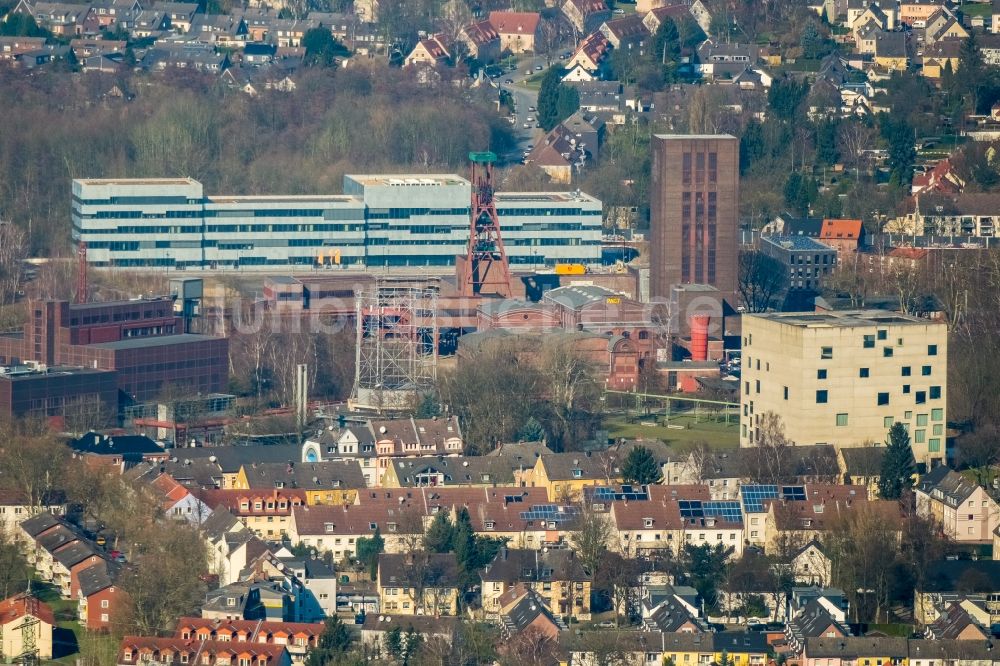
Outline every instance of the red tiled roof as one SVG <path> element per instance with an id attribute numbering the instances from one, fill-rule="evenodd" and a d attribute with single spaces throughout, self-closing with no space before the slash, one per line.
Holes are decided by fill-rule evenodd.
<path id="1" fill-rule="evenodd" d="M 208 629 L 212 635 L 233 635 L 242 634 L 255 638 L 258 642 L 260 637 L 281 633 L 286 636 L 293 636 L 300 635 L 308 637 L 317 637 L 322 634 L 325 627 L 324 623 L 303 623 L 248 620 L 233 620 L 211 619 L 192 617 L 183 617 L 178 620 L 174 638 L 182 638 L 185 632 L 195 633 L 202 629 Z"/>
<path id="2" fill-rule="evenodd" d="M 470 24 L 464 30 L 465 34 L 469 40 L 479 46 L 481 46 L 499 38 L 499 34 L 489 20 L 484 20 Z"/>
<path id="3" fill-rule="evenodd" d="M 249 490 L 227 489 L 196 489 L 192 493 L 208 506 L 213 507 L 223 506 L 236 516 L 247 515 L 290 515 L 292 506 L 306 503 L 306 494 L 304 490 L 297 489 Z M 280 499 L 286 499 L 288 508 L 283 511 L 276 508 Z M 261 500 L 263 508 L 259 511 L 254 510 L 254 503 L 257 498 Z M 275 509 L 269 511 L 266 507 L 268 499 L 275 503 Z M 248 502 L 248 510 L 241 510 L 240 506 L 243 501 Z"/>
<path id="4" fill-rule="evenodd" d="M 862 221 L 859 219 L 824 219 L 822 225 L 819 237 L 821 240 L 840 239 L 844 239 L 859 240 L 862 229 Z"/>
<path id="5" fill-rule="evenodd" d="M 188 655 L 187 663 L 194 664 L 194 656 L 200 653 L 204 657 L 209 657 L 211 662 L 216 662 L 211 657 L 226 655 L 236 658 L 242 657 L 249 658 L 252 666 L 280 664 L 287 648 L 283 645 L 249 642 L 184 640 L 177 638 L 167 638 L 127 636 L 120 643 L 117 664 L 139 664 L 141 654 L 159 655 L 158 661 L 165 663 L 180 662 L 179 655 L 184 654 Z"/>
<path id="6" fill-rule="evenodd" d="M 536 12 L 518 12 L 492 11 L 489 16 L 489 20 L 499 34 L 534 34 L 538 27 L 540 19 L 540 14 Z"/>
<path id="7" fill-rule="evenodd" d="M 683 500 L 698 500 L 707 501 L 711 499 L 708 485 L 687 485 L 665 486 L 654 485 L 648 488 L 650 499 L 643 501 L 632 501 L 622 500 L 612 502 L 610 509 L 611 514 L 619 531 L 643 529 L 681 529 L 684 525 L 680 515 L 678 501 Z M 652 527 L 646 527 L 646 519 L 653 519 Z"/>
<path id="8" fill-rule="evenodd" d="M 26 615 L 32 615 L 47 624 L 54 625 L 54 617 L 53 612 L 47 604 L 25 594 L 20 594 L 0 602 L 0 628 Z"/>

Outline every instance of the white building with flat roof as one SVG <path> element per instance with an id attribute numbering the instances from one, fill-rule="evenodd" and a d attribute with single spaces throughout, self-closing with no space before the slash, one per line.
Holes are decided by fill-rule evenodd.
<path id="1" fill-rule="evenodd" d="M 945 461 L 947 418 L 947 326 L 943 323 L 881 310 L 753 314 L 742 317 L 741 447 L 756 446 L 762 417 L 770 411 L 782 417 L 786 437 L 797 445 L 829 444 L 838 447 L 859 447 L 868 442 L 885 443 L 889 429 L 896 421 L 907 425 L 915 458 L 929 467 Z"/>
<path id="2" fill-rule="evenodd" d="M 384 266 L 440 267 L 454 265 L 455 256 L 465 254 L 469 233 L 471 183 L 454 174 L 421 175 L 345 175 L 343 195 L 277 196 L 234 196 L 204 195 L 202 184 L 191 179 L 74 179 L 72 205 L 73 239 L 88 243 L 88 261 L 97 266 L 202 268 L 311 266 L 336 252 L 342 265 L 356 268 Z M 513 266 L 538 266 L 565 263 L 600 264 L 601 257 L 602 202 L 582 192 L 495 194 L 506 251 Z"/>

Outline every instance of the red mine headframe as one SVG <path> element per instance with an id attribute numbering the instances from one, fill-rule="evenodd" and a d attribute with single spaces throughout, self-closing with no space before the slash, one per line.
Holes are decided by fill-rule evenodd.
<path id="1" fill-rule="evenodd" d="M 469 244 L 460 275 L 461 280 L 460 289 L 463 296 L 495 295 L 507 298 L 512 296 L 511 274 L 507 257 L 502 240 L 499 221 L 494 198 L 493 164 L 498 157 L 492 152 L 470 152 L 472 193 L 471 200 L 471 220 Z"/>

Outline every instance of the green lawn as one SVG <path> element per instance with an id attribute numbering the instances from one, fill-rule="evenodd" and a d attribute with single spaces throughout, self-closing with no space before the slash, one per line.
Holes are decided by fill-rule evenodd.
<path id="1" fill-rule="evenodd" d="M 992 4 L 988 2 L 983 3 L 967 3 L 962 5 L 961 9 L 964 14 L 970 17 L 988 17 L 992 15 Z"/>
<path id="2" fill-rule="evenodd" d="M 608 432 L 609 437 L 630 439 L 640 437 L 646 439 L 659 439 L 682 450 L 691 446 L 696 442 L 703 441 L 713 448 L 721 449 L 736 448 L 739 443 L 738 425 L 739 415 L 731 414 L 728 426 L 724 421 L 711 420 L 707 417 L 680 416 L 671 418 L 668 427 L 663 416 L 606 416 L 602 425 Z"/>
<path id="3" fill-rule="evenodd" d="M 117 639 L 109 635 L 88 632 L 77 621 L 77 601 L 61 598 L 55 587 L 48 583 L 37 581 L 32 581 L 32 590 L 37 597 L 52 608 L 56 621 L 53 633 L 53 663 L 76 664 L 78 659 L 83 659 L 84 663 L 99 666 L 114 660 L 118 645 Z"/>

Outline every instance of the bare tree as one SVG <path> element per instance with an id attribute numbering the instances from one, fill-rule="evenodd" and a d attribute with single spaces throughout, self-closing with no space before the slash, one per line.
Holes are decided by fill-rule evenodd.
<path id="1" fill-rule="evenodd" d="M 0 220 L 0 308 L 13 303 L 19 294 L 23 277 L 23 266 L 28 254 L 28 241 L 27 236 L 23 230 L 11 223 Z"/>
<path id="2" fill-rule="evenodd" d="M 844 590 L 849 600 L 853 622 L 888 622 L 890 587 L 894 563 L 899 552 L 898 525 L 890 522 L 885 515 L 869 505 L 859 505 L 847 518 L 840 521 L 829 531 L 824 544 L 831 560 L 833 583 Z"/>
<path id="3" fill-rule="evenodd" d="M 783 290 L 787 283 L 787 268 L 776 259 L 756 250 L 745 250 L 740 252 L 737 286 L 745 307 L 750 312 L 763 312 L 770 308 L 776 296 Z"/>
<path id="4" fill-rule="evenodd" d="M 568 539 L 584 567 L 592 575 L 596 574 L 605 554 L 612 545 L 616 535 L 614 528 L 607 515 L 585 507 L 577 518 L 569 535 Z"/>
<path id="5" fill-rule="evenodd" d="M 760 415 L 760 420 L 755 429 L 755 437 L 752 451 L 748 457 L 750 467 L 748 471 L 752 482 L 760 484 L 778 484 L 789 481 L 794 473 L 793 462 L 786 449 L 795 444 L 787 440 L 783 422 L 780 416 L 773 412 L 766 412 Z"/>

